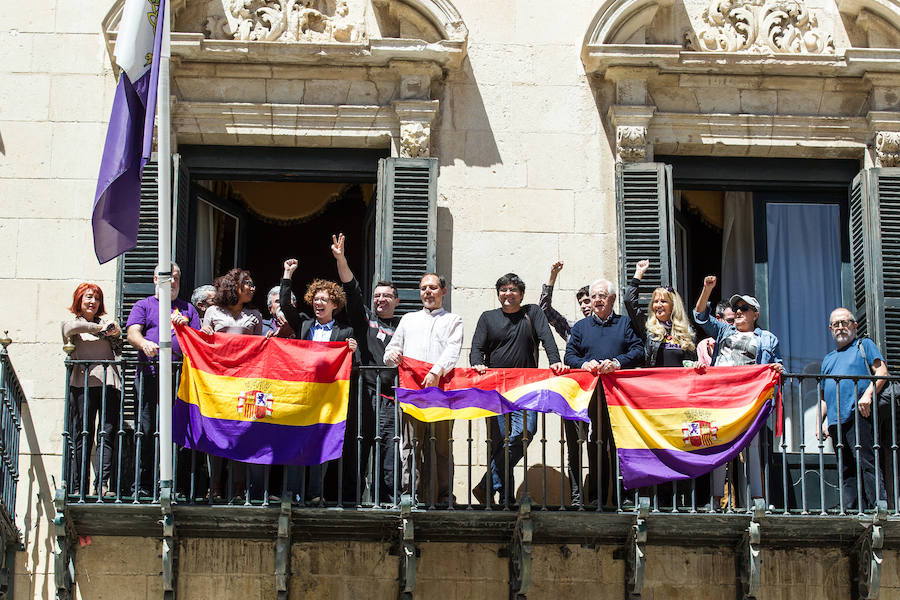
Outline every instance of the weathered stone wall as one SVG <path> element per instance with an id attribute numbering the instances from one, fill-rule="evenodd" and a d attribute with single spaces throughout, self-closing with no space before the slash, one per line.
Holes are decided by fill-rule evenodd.
<path id="1" fill-rule="evenodd" d="M 344 543 L 297 543 L 292 548 L 290 597 L 336 600 L 358 599 L 389 600 L 397 597 L 399 564 L 387 543 L 348 542 Z M 178 598 L 239 600 L 274 597 L 274 542 L 215 539 L 182 540 L 179 545 Z M 84 599 L 150 600 L 161 597 L 160 542 L 153 538 L 96 538 L 76 552 L 77 597 Z M 501 545 L 491 544 L 422 543 L 417 572 L 416 597 L 467 600 L 477 598 L 502 598 L 508 596 L 508 560 L 501 556 Z M 624 565 L 615 546 L 598 547 L 537 545 L 533 546 L 532 583 L 527 597 L 531 600 L 549 600 L 572 597 L 620 598 L 624 596 Z M 708 597 L 735 598 L 737 587 L 734 553 L 722 548 L 648 546 L 643 599 L 674 600 L 696 598 L 699 589 Z M 830 548 L 779 550 L 763 548 L 761 600 L 840 600 L 851 597 L 848 557 L 841 550 Z M 885 552 L 881 598 L 898 598 L 897 551 Z M 17 587 L 17 600 L 34 597 Z"/>

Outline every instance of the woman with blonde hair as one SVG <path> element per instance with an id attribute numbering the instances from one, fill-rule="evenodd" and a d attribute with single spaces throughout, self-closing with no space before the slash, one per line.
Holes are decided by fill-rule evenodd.
<path id="1" fill-rule="evenodd" d="M 633 278 L 625 290 L 624 303 L 636 334 L 644 340 L 645 348 L 645 367 L 679 367 L 692 365 L 697 359 L 696 346 L 693 334 L 682 299 L 672 288 L 662 287 L 655 288 L 647 310 L 639 306 L 640 283 L 649 266 L 649 260 L 641 260 L 636 264 Z"/>

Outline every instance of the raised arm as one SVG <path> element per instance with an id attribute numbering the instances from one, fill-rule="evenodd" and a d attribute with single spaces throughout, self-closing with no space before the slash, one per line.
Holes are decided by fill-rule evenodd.
<path id="1" fill-rule="evenodd" d="M 331 251 L 336 263 L 337 271 L 347 298 L 346 310 L 350 324 L 354 330 L 354 334 L 359 337 L 366 335 L 368 323 L 368 317 L 365 309 L 366 303 L 360 286 L 348 264 L 345 253 L 345 234 L 332 235 Z"/>
<path id="2" fill-rule="evenodd" d="M 286 320 L 293 330 L 299 334 L 303 320 L 301 315 L 291 302 L 292 284 L 292 277 L 298 266 L 298 260 L 293 259 L 287 259 L 284 263 L 284 270 L 279 293 L 280 307 L 284 315 Z"/>
<path id="3" fill-rule="evenodd" d="M 640 283 L 650 264 L 648 260 L 642 260 L 635 264 L 635 270 L 633 278 L 625 290 L 623 302 L 635 332 L 639 337 L 644 338 L 646 334 L 646 328 L 647 312 L 639 304 Z"/>

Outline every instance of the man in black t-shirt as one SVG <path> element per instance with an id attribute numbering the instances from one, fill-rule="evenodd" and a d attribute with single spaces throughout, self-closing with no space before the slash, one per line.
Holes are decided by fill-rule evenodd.
<path id="1" fill-rule="evenodd" d="M 396 413 L 393 388 L 397 374 L 397 368 L 381 370 L 380 375 L 373 370 L 364 370 L 360 412 L 361 421 L 357 423 L 356 403 L 351 399 L 344 445 L 344 498 L 353 497 L 358 482 L 362 490 L 363 470 L 367 465 L 370 452 L 375 446 L 373 492 L 374 482 L 378 482 L 378 501 L 394 501 L 396 444 L 399 434 L 395 427 Z M 378 281 L 373 292 L 373 310 L 367 307 L 359 284 L 348 265 L 344 251 L 345 235 L 333 236 L 332 252 L 347 299 L 347 318 L 354 331 L 354 337 L 358 342 L 360 364 L 368 366 L 384 366 L 383 359 L 385 348 L 390 341 L 401 317 L 395 313 L 399 300 L 396 288 L 388 281 Z"/>
<path id="2" fill-rule="evenodd" d="M 497 279 L 496 288 L 501 308 L 484 312 L 479 319 L 473 337 L 469 363 L 482 374 L 489 368 L 538 368 L 538 342 L 542 343 L 552 370 L 560 374 L 568 370 L 563 364 L 546 318 L 539 306 L 532 304 L 522 306 L 526 284 L 515 274 L 509 273 Z M 472 493 L 483 504 L 496 491 L 500 492 L 501 502 L 514 500 L 515 492 L 513 469 L 524 454 L 524 450 L 537 428 L 537 414 L 531 411 L 518 411 L 488 420 L 491 442 L 491 455 L 489 471 Z"/>

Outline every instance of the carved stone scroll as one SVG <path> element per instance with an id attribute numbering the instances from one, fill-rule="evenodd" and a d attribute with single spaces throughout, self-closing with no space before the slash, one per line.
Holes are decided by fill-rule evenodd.
<path id="1" fill-rule="evenodd" d="M 802 0 L 712 0 L 703 15 L 706 27 L 697 33 L 699 50 L 732 52 L 747 51 L 765 54 L 772 53 L 803 54 L 834 54 L 835 50 L 832 35 L 819 28 L 817 19 Z"/>
<path id="2" fill-rule="evenodd" d="M 878 132 L 875 138 L 875 146 L 877 165 L 881 167 L 895 167 L 900 166 L 900 132 Z"/>
<path id="3" fill-rule="evenodd" d="M 360 0 L 208 0 L 207 7 L 206 30 L 211 39 L 229 39 L 245 41 L 314 42 L 361 42 L 365 37 L 364 5 Z"/>
<path id="4" fill-rule="evenodd" d="M 647 138 L 648 132 L 646 127 L 634 126 L 620 126 L 616 128 L 616 143 L 617 161 L 622 162 L 640 162 L 646 159 L 647 153 Z"/>

